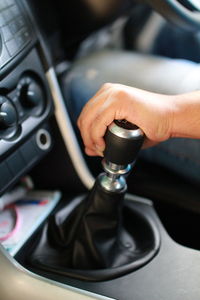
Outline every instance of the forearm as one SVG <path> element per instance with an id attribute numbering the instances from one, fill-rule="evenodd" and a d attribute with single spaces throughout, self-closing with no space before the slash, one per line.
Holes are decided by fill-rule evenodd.
<path id="1" fill-rule="evenodd" d="M 200 91 L 179 95 L 165 95 L 152 93 L 131 87 L 118 84 L 107 83 L 103 85 L 94 97 L 86 104 L 81 113 L 78 120 L 78 124 L 85 146 L 85 150 L 88 155 L 101 155 L 105 147 L 104 137 L 107 126 L 115 119 L 125 119 L 141 128 L 144 132 L 146 136 L 144 147 L 151 146 L 168 139 L 171 137 L 183 137 L 200 139 Z"/>
<path id="2" fill-rule="evenodd" d="M 195 92 L 173 96 L 174 107 L 173 120 L 172 118 L 171 136 L 174 137 L 182 137 L 189 138 L 200 139 L 200 91 L 195 91 Z"/>

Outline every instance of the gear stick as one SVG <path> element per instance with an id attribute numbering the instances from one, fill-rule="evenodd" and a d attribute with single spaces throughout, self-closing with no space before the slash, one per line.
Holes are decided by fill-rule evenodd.
<path id="1" fill-rule="evenodd" d="M 124 207 L 124 196 L 127 188 L 124 176 L 130 171 L 144 140 L 144 134 L 138 127 L 124 120 L 115 120 L 108 128 L 105 137 L 106 148 L 104 154 L 103 166 L 105 173 L 100 174 L 97 178 L 94 186 L 87 196 L 77 197 L 54 215 L 50 219 L 43 229 L 40 240 L 34 250 L 31 261 L 34 266 L 47 271 L 86 280 L 104 280 L 122 275 L 140 267 L 146 263 L 154 256 L 158 249 L 159 245 L 159 239 L 156 227 L 146 214 L 145 209 L 137 208 L 138 204 L 131 203 L 131 201 L 126 201 Z"/>
<path id="2" fill-rule="evenodd" d="M 105 141 L 106 147 L 104 153 L 103 167 L 106 173 L 105 175 L 101 175 L 100 180 L 101 186 L 106 190 L 112 192 L 117 192 L 121 190 L 126 189 L 126 182 L 123 176 L 127 174 L 131 169 L 135 161 L 139 151 L 143 143 L 144 139 L 144 134 L 142 130 L 135 125 L 125 120 L 115 120 L 108 128 L 105 137 Z"/>

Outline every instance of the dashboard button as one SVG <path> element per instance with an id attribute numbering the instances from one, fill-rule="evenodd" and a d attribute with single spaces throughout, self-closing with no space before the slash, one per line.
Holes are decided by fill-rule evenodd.
<path id="1" fill-rule="evenodd" d="M 5 188 L 12 179 L 13 176 L 7 166 L 5 162 L 4 162 L 0 164 L 0 190 Z"/>
<path id="2" fill-rule="evenodd" d="M 6 41 L 10 40 L 12 38 L 12 34 L 9 26 L 7 24 L 5 27 L 4 25 L 1 29 L 3 36 L 3 40 Z"/>
<path id="3" fill-rule="evenodd" d="M 6 46 L 10 55 L 12 56 L 18 51 L 18 47 L 17 43 L 15 39 L 12 39 L 6 42 Z"/>
<path id="4" fill-rule="evenodd" d="M 19 48 L 21 48 L 25 43 L 23 36 L 20 34 L 17 36 L 16 36 L 15 40 L 16 38 L 16 42 Z"/>
<path id="5" fill-rule="evenodd" d="M 13 36 L 19 29 L 17 22 L 15 20 L 9 24 L 10 30 L 12 32 Z"/>
<path id="6" fill-rule="evenodd" d="M 27 165 L 34 163 L 34 161 L 37 161 L 39 154 L 36 147 L 35 143 L 33 142 L 33 138 L 27 142 L 21 147 L 20 151 L 22 155 L 22 156 L 25 161 Z"/>
<path id="7" fill-rule="evenodd" d="M 15 0 L 6 0 L 8 6 L 15 5 Z"/>
<path id="8" fill-rule="evenodd" d="M 30 39 L 30 34 L 27 28 L 26 30 L 21 33 L 23 34 L 21 34 L 25 42 L 29 41 Z"/>
<path id="9" fill-rule="evenodd" d="M 25 31 L 20 31 L 20 33 L 15 37 L 18 47 L 20 48 L 26 44 L 29 40 L 29 32 L 27 31 L 23 32 Z"/>
<path id="10" fill-rule="evenodd" d="M 10 170 L 14 176 L 16 176 L 20 174 L 23 170 L 25 166 L 25 162 L 20 152 L 18 151 L 14 152 L 6 161 L 6 162 Z"/>
<path id="11" fill-rule="evenodd" d="M 2 51 L 0 57 L 0 70 L 1 68 L 2 67 L 10 60 L 10 56 L 6 48 L 7 47 L 2 47 Z"/>
<path id="12" fill-rule="evenodd" d="M 0 27 L 4 25 L 5 25 L 5 21 L 1 13 L 0 16 Z"/>
<path id="13" fill-rule="evenodd" d="M 9 8 L 5 9 L 2 13 L 4 19 L 6 23 L 7 23 L 13 19 L 13 15 L 11 9 L 7 9 Z"/>
<path id="14" fill-rule="evenodd" d="M 19 28 L 23 27 L 24 25 L 25 27 L 25 21 L 23 17 L 18 17 L 16 21 L 18 24 Z"/>
<path id="15" fill-rule="evenodd" d="M 17 5 L 13 5 L 10 9 L 12 11 L 12 15 L 15 17 L 19 15 L 20 15 L 21 12 L 20 11 L 19 7 Z"/>

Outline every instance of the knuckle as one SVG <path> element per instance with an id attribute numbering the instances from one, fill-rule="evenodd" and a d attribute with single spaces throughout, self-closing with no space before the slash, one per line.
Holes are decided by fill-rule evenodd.
<path id="1" fill-rule="evenodd" d="M 96 122 L 101 123 L 102 119 L 102 115 L 100 114 L 99 113 L 96 117 Z"/>
<path id="2" fill-rule="evenodd" d="M 92 148 L 93 147 L 93 143 L 91 139 L 91 136 L 89 136 L 85 135 L 84 138 L 84 145 L 88 148 Z"/>
<path id="3" fill-rule="evenodd" d="M 98 144 L 97 143 L 99 139 L 99 128 L 98 130 L 99 126 L 98 125 L 94 127 L 93 126 L 91 133 L 91 139 L 94 144 Z"/>
<path id="4" fill-rule="evenodd" d="M 94 130 L 91 134 L 91 138 L 93 142 L 93 144 L 97 144 L 96 143 L 98 140 L 98 136 Z"/>
<path id="5" fill-rule="evenodd" d="M 118 100 L 122 100 L 127 98 L 127 92 L 123 89 L 120 87 L 116 87 L 114 93 L 114 95 Z"/>
<path id="6" fill-rule="evenodd" d="M 101 88 L 104 90 L 104 89 L 108 89 L 109 88 L 113 85 L 112 84 L 108 82 L 107 82 L 103 84 Z"/>
<path id="7" fill-rule="evenodd" d="M 81 117 L 78 121 L 78 125 L 79 129 L 83 127 L 83 121 Z"/>
<path id="8" fill-rule="evenodd" d="M 82 118 L 80 121 L 80 128 L 85 129 L 87 127 L 88 121 L 87 123 L 87 118 Z"/>
<path id="9" fill-rule="evenodd" d="M 81 125 L 81 120 L 80 117 L 77 121 L 77 125 L 79 129 Z"/>
<path id="10" fill-rule="evenodd" d="M 96 131 L 101 130 L 102 126 L 106 125 L 105 124 L 105 120 L 106 121 L 105 117 L 103 113 L 99 114 L 96 116 L 95 122 L 95 126 L 93 126 L 93 129 L 96 133 Z"/>

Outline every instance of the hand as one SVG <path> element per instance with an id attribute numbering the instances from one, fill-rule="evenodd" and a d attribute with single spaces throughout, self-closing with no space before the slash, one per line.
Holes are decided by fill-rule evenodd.
<path id="1" fill-rule="evenodd" d="M 107 127 L 114 119 L 125 119 L 141 128 L 144 132 L 146 136 L 144 147 L 147 147 L 168 139 L 171 135 L 171 129 L 173 118 L 174 97 L 170 96 L 152 93 L 124 85 L 107 83 L 101 87 L 94 97 L 90 99 L 83 109 L 78 119 L 77 123 L 81 133 L 85 147 L 85 152 L 89 155 L 93 156 L 98 155 L 102 155 L 105 145 L 103 137 L 104 137 Z"/>

